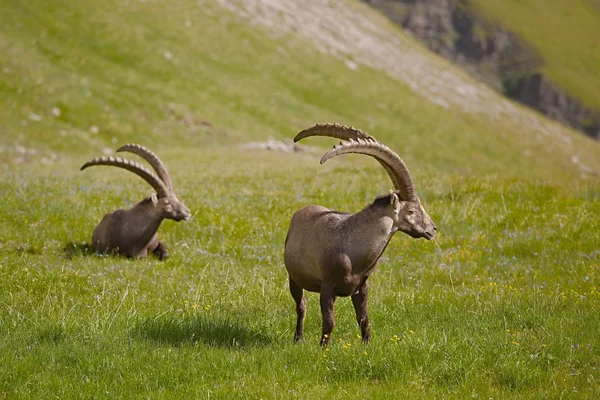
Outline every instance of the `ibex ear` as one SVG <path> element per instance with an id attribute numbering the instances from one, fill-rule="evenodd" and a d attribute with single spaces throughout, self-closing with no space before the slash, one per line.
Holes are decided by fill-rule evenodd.
<path id="1" fill-rule="evenodd" d="M 154 192 L 150 197 L 151 200 L 154 206 L 155 204 L 155 207 L 158 203 L 158 198 L 156 194 Z"/>
<path id="2" fill-rule="evenodd" d="M 394 191 L 390 190 L 390 204 L 396 213 L 400 211 L 401 205 L 400 199 L 398 197 Z"/>

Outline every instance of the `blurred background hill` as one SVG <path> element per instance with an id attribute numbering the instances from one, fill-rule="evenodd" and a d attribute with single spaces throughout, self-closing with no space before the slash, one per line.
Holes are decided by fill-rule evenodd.
<path id="1" fill-rule="evenodd" d="M 181 1 L 177 2 L 108 0 L 101 3 L 53 0 L 11 1 L 3 1 L 0 19 L 0 119 L 0 160 L 7 163 L 48 162 L 91 148 L 107 152 L 118 143 L 134 141 L 153 144 L 154 148 L 226 145 L 253 140 L 290 139 L 297 131 L 318 122 L 339 122 L 363 128 L 400 151 L 407 160 L 418 159 L 419 168 L 446 172 L 567 179 L 596 177 L 600 168 L 600 149 L 597 143 L 512 102 L 431 52 L 370 6 L 354 1 L 283 2 L 272 0 Z M 540 45 L 524 31 L 525 42 L 545 61 L 536 69 L 562 84 L 560 72 L 570 69 L 552 62 L 550 47 Z M 582 81 L 564 79 L 565 87 L 574 92 L 581 88 L 581 102 L 598 104 L 597 85 L 587 84 L 598 72 L 589 66 L 588 75 L 572 72 Z M 483 19 L 493 15 L 501 22 L 511 19 L 482 2 L 466 12 L 468 16 L 479 9 Z M 574 37 L 592 37 L 584 29 L 594 22 L 581 21 L 581 32 L 565 28 Z M 476 22 L 471 32 L 486 34 L 487 24 Z M 590 46 L 580 42 L 581 51 L 571 50 L 583 58 Z M 565 58 L 564 47 L 556 47 L 557 59 Z M 516 2 L 514 8 L 525 10 L 525 6 Z M 398 9 L 411 13 L 398 1 Z M 387 2 L 377 2 L 378 6 L 393 6 Z"/>
<path id="2" fill-rule="evenodd" d="M 514 0 L 500 1 L 478 0 L 364 0 L 423 42 L 432 50 L 455 63 L 504 94 L 550 117 L 575 128 L 595 138 L 600 140 L 600 3 L 596 0 Z"/>

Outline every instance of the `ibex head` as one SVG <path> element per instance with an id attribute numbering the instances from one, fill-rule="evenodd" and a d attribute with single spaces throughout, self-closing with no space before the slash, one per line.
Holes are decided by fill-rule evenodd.
<path id="1" fill-rule="evenodd" d="M 436 231 L 436 227 L 430 217 L 424 209 L 419 200 L 405 201 L 401 200 L 399 196 L 399 191 L 393 191 L 388 195 L 382 196 L 377 199 L 373 205 L 388 208 L 390 216 L 395 222 L 395 226 L 398 230 L 407 234 L 414 238 L 424 238 L 431 240 L 435 235 Z"/>
<path id="2" fill-rule="evenodd" d="M 423 237 L 429 240 L 433 239 L 436 233 L 436 226 L 421 204 L 414 188 L 412 178 L 405 164 L 399 156 L 386 146 L 379 142 L 372 136 L 358 129 L 335 124 L 318 124 L 313 127 L 300 132 L 294 139 L 294 142 L 309 136 L 328 136 L 344 140 L 325 154 L 321 159 L 321 165 L 331 158 L 341 154 L 354 153 L 369 155 L 375 158 L 387 172 L 395 188 L 390 194 L 378 197 L 373 204 L 374 207 L 383 207 L 383 211 L 391 217 L 394 221 L 395 228 L 415 238 Z"/>
<path id="3" fill-rule="evenodd" d="M 130 171 L 141 177 L 153 187 L 156 193 L 145 200 L 153 204 L 154 210 L 160 217 L 175 220 L 175 221 L 188 220 L 191 216 L 191 212 L 177 197 L 175 193 L 170 175 L 163 162 L 150 150 L 140 145 L 134 144 L 126 144 L 118 149 L 117 152 L 126 151 L 136 154 L 145 159 L 153 168 L 156 172 L 156 175 L 143 166 L 136 162 L 118 157 L 99 157 L 85 163 L 80 169 L 83 170 L 90 166 L 103 165 L 119 167 Z"/>

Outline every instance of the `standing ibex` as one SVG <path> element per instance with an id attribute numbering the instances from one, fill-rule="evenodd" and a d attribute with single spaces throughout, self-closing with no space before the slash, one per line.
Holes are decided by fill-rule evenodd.
<path id="1" fill-rule="evenodd" d="M 406 166 L 399 156 L 368 134 L 360 130 L 336 124 L 315 126 L 300 132 L 293 140 L 297 141 L 311 136 L 328 136 L 343 140 L 321 158 L 321 164 L 339 154 L 358 153 L 374 157 L 383 167 L 393 182 L 395 190 L 386 195 L 380 196 L 360 212 L 353 214 L 331 211 L 323 206 L 311 205 L 303 207 L 293 215 L 285 243 L 284 260 L 289 276 L 290 291 L 296 303 L 297 319 L 295 341 L 302 341 L 306 304 L 303 290 L 320 292 L 320 303 L 323 319 L 321 345 L 327 345 L 334 327 L 334 303 L 337 296 L 351 296 L 363 341 L 368 343 L 370 334 L 367 311 L 368 279 L 375 269 L 378 261 L 395 232 L 401 231 L 415 238 L 424 237 L 430 241 L 435 235 L 437 228 L 422 206 L 414 188 L 412 179 Z"/>
<path id="2" fill-rule="evenodd" d="M 152 186 L 157 193 L 151 195 L 127 210 L 118 210 L 105 215 L 94 231 L 92 237 L 92 247 L 99 253 L 114 251 L 132 258 L 144 258 L 151 252 L 155 254 L 162 260 L 168 257 L 168 252 L 164 244 L 160 242 L 156 233 L 163 219 L 168 218 L 176 221 L 187 220 L 192 216 L 189 209 L 179 200 L 175 194 L 171 178 L 163 162 L 152 152 L 141 145 L 133 144 L 128 144 L 119 148 L 116 152 L 125 151 L 134 153 L 145 159 L 155 170 L 155 174 L 136 162 L 118 157 L 99 157 L 87 162 L 82 166 L 81 171 L 90 166 L 103 165 L 119 167 L 130 171 L 141 177 Z"/>

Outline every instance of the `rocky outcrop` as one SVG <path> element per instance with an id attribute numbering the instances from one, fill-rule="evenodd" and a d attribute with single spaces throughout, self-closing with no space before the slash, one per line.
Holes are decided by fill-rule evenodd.
<path id="1" fill-rule="evenodd" d="M 522 78 L 507 88 L 506 94 L 512 98 L 522 103 L 538 110 L 542 112 L 549 117 L 576 128 L 586 133 L 596 139 L 600 139 L 600 112 L 595 112 L 584 106 L 576 99 L 569 96 L 559 87 L 539 73 L 536 73 Z"/>
<path id="2" fill-rule="evenodd" d="M 395 22 L 403 27 L 406 32 L 421 40 L 433 51 L 461 66 L 471 74 L 512 98 L 552 118 L 581 131 L 600 140 L 600 111 L 591 110 L 580 101 L 570 96 L 561 88 L 539 72 L 544 62 L 538 52 L 513 33 L 483 20 L 470 10 L 469 0 L 363 0 L 382 12 Z"/>

